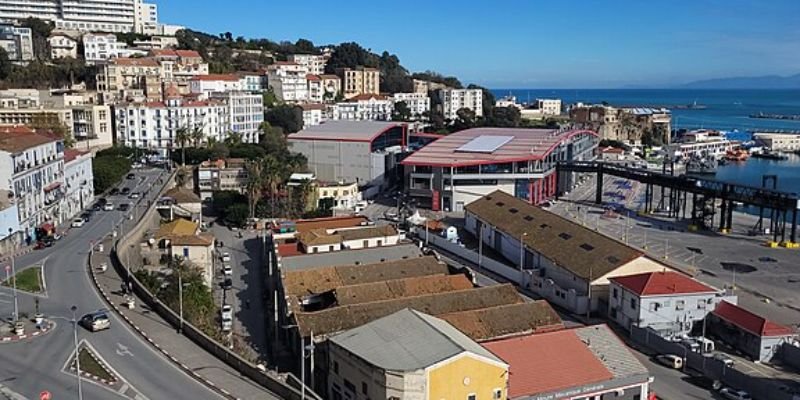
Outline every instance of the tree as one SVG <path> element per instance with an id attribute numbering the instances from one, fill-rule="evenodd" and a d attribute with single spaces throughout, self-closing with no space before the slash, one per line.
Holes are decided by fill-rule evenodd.
<path id="1" fill-rule="evenodd" d="M 457 78 L 452 76 L 446 77 L 436 72 L 432 71 L 425 71 L 412 74 L 412 78 L 415 79 L 437 83 L 443 84 L 449 87 L 459 89 L 463 87 L 461 83 Z"/>
<path id="2" fill-rule="evenodd" d="M 247 220 L 249 213 L 249 209 L 247 204 L 238 203 L 230 206 L 225 210 L 225 216 L 224 218 L 225 222 L 231 226 L 238 227 L 244 226 Z"/>
<path id="3" fill-rule="evenodd" d="M 242 134 L 238 132 L 230 131 L 226 136 L 224 140 L 224 142 L 227 146 L 232 147 L 240 145 L 243 143 L 243 134 Z"/>
<path id="4" fill-rule="evenodd" d="M 193 144 L 195 148 L 199 148 L 201 145 L 205 136 L 202 126 L 195 125 L 189 132 L 189 135 Z"/>
<path id="5" fill-rule="evenodd" d="M 313 43 L 309 40 L 300 38 L 296 41 L 294 45 L 294 49 L 296 53 L 313 54 L 317 53 L 317 50 Z"/>
<path id="6" fill-rule="evenodd" d="M 74 146 L 75 141 L 68 127 L 60 121 L 57 114 L 44 112 L 42 113 L 37 113 L 32 115 L 31 123 L 28 125 L 32 128 L 38 130 L 43 130 L 48 131 L 62 138 L 65 147 L 70 148 Z"/>
<path id="7" fill-rule="evenodd" d="M 310 180 L 307 179 L 300 182 L 300 184 L 292 187 L 292 205 L 296 216 L 302 216 L 309 207 L 309 199 L 314 187 L 314 183 Z"/>
<path id="8" fill-rule="evenodd" d="M 224 217 L 226 210 L 231 206 L 235 204 L 246 204 L 247 198 L 238 192 L 230 190 L 225 190 L 223 191 L 214 191 L 212 197 L 212 208 L 219 216 Z"/>
<path id="9" fill-rule="evenodd" d="M 50 59 L 50 51 L 48 39 L 54 27 L 53 23 L 36 18 L 26 18 L 20 22 L 20 26 L 30 27 L 32 34 L 32 41 L 35 59 L 39 61 L 46 61 Z"/>
<path id="10" fill-rule="evenodd" d="M 456 110 L 457 117 L 453 124 L 453 130 L 456 131 L 472 128 L 476 126 L 477 117 L 475 111 L 467 107 Z"/>
<path id="11" fill-rule="evenodd" d="M 263 101 L 263 105 L 265 109 L 269 109 L 274 107 L 281 102 L 280 101 L 275 94 L 271 87 L 262 94 Z"/>
<path id="12" fill-rule="evenodd" d="M 409 121 L 413 117 L 410 109 L 405 101 L 400 101 L 395 103 L 393 112 L 392 119 L 396 121 Z"/>
<path id="13" fill-rule="evenodd" d="M 509 107 L 496 107 L 492 108 L 492 114 L 487 117 L 486 121 L 488 126 L 499 127 L 520 127 L 521 117 L 519 109 L 510 105 Z"/>
<path id="14" fill-rule="evenodd" d="M 236 146 L 230 147 L 229 156 L 233 158 L 242 158 L 250 160 L 254 160 L 262 158 L 266 155 L 266 151 L 261 147 L 255 144 L 244 143 Z"/>
<path id="15" fill-rule="evenodd" d="M 191 129 L 185 126 L 176 129 L 175 140 L 181 148 L 181 164 L 185 167 L 185 144 L 191 140 Z"/>
<path id="16" fill-rule="evenodd" d="M 107 155 L 103 156 L 98 154 L 92 161 L 92 166 L 94 189 L 96 194 L 102 193 L 109 189 L 121 181 L 123 177 L 130 171 L 131 164 L 131 160 L 125 157 L 114 155 Z"/>
<path id="17" fill-rule="evenodd" d="M 0 80 L 4 80 L 8 77 L 10 72 L 12 71 L 13 65 L 10 60 L 6 51 L 2 48 L 0 48 Z"/>
<path id="18" fill-rule="evenodd" d="M 246 190 L 248 199 L 249 214 L 250 218 L 255 217 L 255 212 L 256 204 L 260 198 L 265 185 L 263 162 L 260 160 L 250 160 L 244 165 L 248 175 L 246 186 Z"/>
<path id="19" fill-rule="evenodd" d="M 228 158 L 230 154 L 229 148 L 223 143 L 216 142 L 210 145 L 211 154 L 210 158 L 215 159 L 221 159 Z"/>
<path id="20" fill-rule="evenodd" d="M 166 285 L 159 293 L 161 300 L 174 311 L 178 310 L 182 302 L 184 318 L 192 324 L 205 331 L 216 329 L 215 321 L 216 309 L 213 294 L 207 285 L 199 269 L 180 257 L 176 257 L 168 261 L 169 274 L 164 279 Z"/>
<path id="21" fill-rule="evenodd" d="M 297 132 L 303 128 L 302 108 L 294 105 L 279 105 L 265 112 L 264 120 L 273 126 L 282 128 L 285 133 L 293 133 Z"/>

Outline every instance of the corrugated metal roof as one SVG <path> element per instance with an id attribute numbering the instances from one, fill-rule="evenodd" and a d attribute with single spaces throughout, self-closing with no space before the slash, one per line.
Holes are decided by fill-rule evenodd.
<path id="1" fill-rule="evenodd" d="M 382 133 L 391 128 L 404 125 L 396 122 L 364 121 L 329 121 L 322 124 L 312 126 L 287 136 L 289 140 L 334 140 L 357 141 L 369 142 Z"/>
<path id="2" fill-rule="evenodd" d="M 313 254 L 305 254 L 281 258 L 281 269 L 285 271 L 298 271 L 319 268 L 320 265 L 345 265 L 368 264 L 395 261 L 403 259 L 415 259 L 420 258 L 422 254 L 418 246 L 414 244 L 401 244 L 397 245 L 355 250 L 350 249 L 332 252 Z"/>
<path id="3" fill-rule="evenodd" d="M 390 371 L 413 371 L 423 369 L 442 361 L 466 352 L 478 355 L 502 364 L 506 364 L 497 357 L 442 320 L 410 309 L 404 309 L 392 314 L 335 336 L 329 339 L 334 343 L 361 358 L 371 365 Z"/>

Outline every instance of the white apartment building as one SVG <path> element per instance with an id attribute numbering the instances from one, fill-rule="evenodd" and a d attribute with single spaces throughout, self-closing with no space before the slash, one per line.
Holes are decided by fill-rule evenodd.
<path id="1" fill-rule="evenodd" d="M 259 129 L 264 117 L 263 96 L 258 93 L 252 93 L 241 91 L 227 91 L 223 92 L 211 93 L 211 98 L 222 101 L 227 105 L 228 109 L 229 131 L 235 132 L 242 135 L 242 140 L 247 143 L 258 143 L 260 131 Z"/>
<path id="2" fill-rule="evenodd" d="M 64 197 L 64 145 L 62 140 L 54 136 L 35 132 L 29 128 L 20 126 L 0 127 L 0 184 L 2 188 L 13 193 L 18 212 L 18 226 L 25 239 L 30 242 L 36 240 L 36 229 L 45 223 L 58 224 L 64 221 L 61 209 Z"/>
<path id="3" fill-rule="evenodd" d="M 536 110 L 538 108 L 543 115 L 560 115 L 562 107 L 562 101 L 559 99 L 536 99 Z"/>
<path id="4" fill-rule="evenodd" d="M 303 121 L 303 127 L 304 129 L 308 127 L 318 125 L 324 122 L 327 118 L 326 108 L 324 104 L 314 103 L 312 104 L 305 104 L 301 105 L 302 109 Z"/>
<path id="5" fill-rule="evenodd" d="M 78 45 L 78 41 L 71 36 L 64 33 L 54 33 L 47 39 L 51 50 L 51 59 L 60 59 L 69 58 L 78 59 L 78 54 L 77 49 Z"/>
<path id="6" fill-rule="evenodd" d="M 23 62 L 34 60 L 34 56 L 32 36 L 32 30 L 27 27 L 20 27 L 12 25 L 0 25 L 0 46 L 7 54 L 10 61 Z"/>
<path id="7" fill-rule="evenodd" d="M 141 49 L 152 50 L 162 50 L 177 47 L 179 43 L 176 37 L 170 36 L 155 35 L 146 40 L 134 40 L 133 43 L 134 47 Z"/>
<path id="8" fill-rule="evenodd" d="M 307 74 L 306 77 L 308 88 L 308 101 L 312 103 L 322 103 L 324 98 L 325 93 L 321 78 L 317 75 L 311 74 Z"/>
<path id="9" fill-rule="evenodd" d="M 349 98 L 364 94 L 380 94 L 380 73 L 378 69 L 374 68 L 360 67 L 353 68 L 355 69 L 345 68 L 341 72 L 343 83 L 343 93 L 345 98 Z"/>
<path id="10" fill-rule="evenodd" d="M 424 119 L 426 115 L 430 112 L 430 99 L 426 93 L 396 93 L 391 97 L 394 104 L 402 101 L 407 105 L 411 112 L 412 120 L 419 120 Z"/>
<path id="11" fill-rule="evenodd" d="M 394 103 L 392 99 L 381 95 L 364 94 L 353 97 L 346 101 L 330 105 L 328 108 L 328 117 L 333 120 L 352 120 L 359 121 L 363 120 L 388 121 L 392 120 L 392 113 L 394 109 Z"/>
<path id="12" fill-rule="evenodd" d="M 288 57 L 288 61 L 298 64 L 305 68 L 307 74 L 319 75 L 323 74 L 327 63 L 328 57 L 323 55 L 303 54 L 290 54 Z"/>
<path id="13" fill-rule="evenodd" d="M 238 73 L 239 79 L 242 86 L 242 90 L 250 92 L 263 92 L 266 86 L 263 79 L 262 75 L 255 73 Z"/>
<path id="14" fill-rule="evenodd" d="M 360 191 L 356 182 L 326 182 L 322 181 L 317 183 L 317 196 L 318 200 L 327 199 L 333 199 L 333 208 L 340 209 L 354 209 L 358 203 L 362 201 L 362 196 Z"/>
<path id="15" fill-rule="evenodd" d="M 175 140 L 177 129 L 186 128 L 192 129 L 197 128 L 201 129 L 205 140 L 212 138 L 220 142 L 224 140 L 230 127 L 228 111 L 228 106 L 223 102 L 215 100 L 191 101 L 180 98 L 174 98 L 159 102 L 145 102 L 121 103 L 115 107 L 117 143 L 123 144 L 127 146 L 152 149 L 159 151 L 166 157 L 170 149 L 178 149 L 181 145 Z M 188 146 L 192 143 L 184 143 Z"/>
<path id="16" fill-rule="evenodd" d="M 64 174 L 65 192 L 64 203 L 61 208 L 62 218 L 65 221 L 81 212 L 94 202 L 94 194 L 92 164 L 93 155 L 89 152 L 84 152 L 72 149 L 66 149 L 64 152 Z"/>
<path id="17" fill-rule="evenodd" d="M 190 92 L 196 94 L 207 94 L 215 92 L 241 91 L 245 90 L 245 83 L 239 76 L 232 74 L 211 74 L 209 75 L 199 75 L 192 77 L 189 81 Z"/>
<path id="18" fill-rule="evenodd" d="M 86 32 L 96 31 L 113 32 L 135 32 L 145 34 L 158 34 L 157 8 L 155 4 L 146 3 L 142 0 L 121 0 L 105 1 L 83 0 L 0 0 L 0 20 L 11 20 L 16 21 L 31 17 L 54 22 L 56 28 L 75 30 Z"/>
<path id="19" fill-rule="evenodd" d="M 440 89 L 436 91 L 438 97 L 442 105 L 442 109 L 443 115 L 446 120 L 453 120 L 457 119 L 457 112 L 459 109 L 466 108 L 474 111 L 477 117 L 483 116 L 482 89 L 454 89 L 448 88 L 446 89 Z"/>
<path id="20" fill-rule="evenodd" d="M 87 64 L 95 64 L 105 62 L 111 59 L 120 57 L 141 56 L 148 54 L 143 50 L 128 49 L 126 43 L 118 41 L 115 34 L 100 34 L 88 33 L 83 36 L 84 54 L 84 58 Z"/>
<path id="21" fill-rule="evenodd" d="M 308 87 L 305 68 L 301 65 L 296 63 L 279 61 L 273 64 L 268 67 L 268 86 L 275 94 L 278 99 L 285 102 L 303 102 L 308 100 Z"/>

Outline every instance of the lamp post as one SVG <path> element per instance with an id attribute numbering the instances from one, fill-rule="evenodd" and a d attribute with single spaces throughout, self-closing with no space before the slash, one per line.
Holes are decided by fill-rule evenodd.
<path id="1" fill-rule="evenodd" d="M 13 252 L 10 258 L 10 265 L 13 295 L 14 305 L 14 312 L 13 319 L 15 324 L 19 318 L 18 301 L 16 283 L 15 260 Z M 14 229 L 10 228 L 8 230 L 10 237 Z M 7 272 L 8 275 L 8 269 Z"/>
<path id="2" fill-rule="evenodd" d="M 82 389 L 80 361 L 80 356 L 78 343 L 77 336 L 77 320 L 76 316 L 77 306 L 73 305 L 72 304 L 71 308 L 73 319 L 72 317 L 73 329 L 73 338 L 75 350 L 76 370 L 78 389 L 78 396 L 79 400 L 83 400 L 82 393 Z"/>
<path id="3" fill-rule="evenodd" d="M 290 325 L 285 325 L 281 327 L 284 329 L 298 328 L 298 336 L 300 340 L 300 360 L 301 400 L 305 400 L 305 390 L 306 386 L 305 379 L 305 359 L 309 358 L 311 363 L 310 370 L 312 382 L 313 382 L 314 360 L 314 348 L 315 350 L 313 335 L 313 330 L 310 334 L 310 343 L 307 347 L 303 338 L 300 334 L 298 325 L 294 324 Z M 308 355 L 306 354 L 306 350 L 310 351 Z"/>

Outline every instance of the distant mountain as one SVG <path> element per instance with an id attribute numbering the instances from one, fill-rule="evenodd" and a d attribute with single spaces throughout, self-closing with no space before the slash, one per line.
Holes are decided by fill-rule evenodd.
<path id="1" fill-rule="evenodd" d="M 800 74 L 788 76 L 783 76 L 773 75 L 754 77 L 736 77 L 701 80 L 692 82 L 679 86 L 679 88 L 692 89 L 800 89 Z"/>

